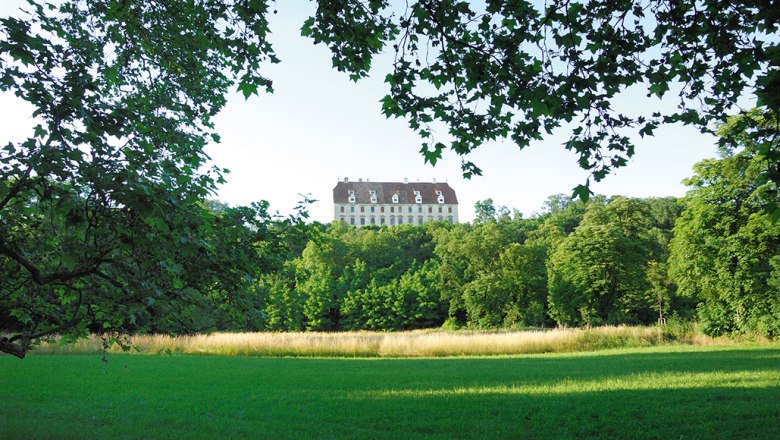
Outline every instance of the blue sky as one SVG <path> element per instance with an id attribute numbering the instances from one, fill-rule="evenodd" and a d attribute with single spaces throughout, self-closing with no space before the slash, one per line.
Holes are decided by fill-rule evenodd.
<path id="1" fill-rule="evenodd" d="M 312 219 L 327 222 L 332 218 L 331 206 L 332 190 L 338 179 L 369 179 L 373 181 L 429 180 L 448 181 L 459 196 L 461 221 L 472 221 L 474 202 L 491 197 L 497 205 L 517 209 L 527 215 L 540 210 L 547 196 L 558 193 L 570 194 L 573 187 L 584 182 L 588 175 L 576 165 L 576 156 L 562 148 L 568 133 L 563 129 L 521 151 L 509 141 L 487 143 L 468 158 L 483 169 L 483 176 L 466 180 L 461 177 L 460 158 L 448 153 L 434 168 L 424 163 L 419 151 L 421 140 L 399 119 L 385 119 L 379 101 L 387 92 L 383 80 L 391 64 L 388 56 L 377 59 L 370 78 L 353 83 L 345 75 L 332 70 L 328 49 L 299 36 L 299 28 L 313 7 L 308 1 L 277 1 L 278 13 L 271 17 L 272 42 L 283 63 L 268 67 L 267 74 L 274 82 L 275 94 L 254 96 L 247 100 L 237 94 L 230 96 L 228 105 L 216 120 L 216 127 L 223 140 L 219 145 L 210 145 L 206 151 L 218 165 L 229 169 L 228 182 L 220 188 L 218 198 L 231 204 L 244 204 L 263 199 L 270 201 L 272 208 L 287 214 L 300 198 L 298 194 L 309 194 L 320 201 L 309 207 Z M 595 192 L 610 195 L 647 196 L 682 196 L 686 192 L 681 180 L 691 174 L 692 165 L 703 158 L 715 156 L 715 139 L 689 127 L 671 126 L 658 129 L 655 137 L 636 140 L 636 154 L 627 167 L 591 186 Z M 0 95 L 0 143 L 20 139 L 32 125 L 30 108 L 9 94 Z M 673 105 L 673 101 L 660 103 L 645 97 L 639 90 L 626 92 L 617 106 L 631 112 L 649 112 L 651 105 Z M 3 0 L 0 4 L 0 17 L 15 11 L 17 1 Z"/>

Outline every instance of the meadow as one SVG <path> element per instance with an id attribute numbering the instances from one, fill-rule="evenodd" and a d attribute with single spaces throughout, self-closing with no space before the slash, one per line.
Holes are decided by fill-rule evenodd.
<path id="1" fill-rule="evenodd" d="M 0 356 L 0 438 L 257 438 L 282 439 L 305 438 L 425 439 L 481 438 L 780 438 L 780 343 L 717 345 L 669 345 L 584 352 L 484 357 L 412 358 L 327 358 L 108 354 L 105 363 L 98 354 L 32 355 L 23 360 Z"/>
<path id="2" fill-rule="evenodd" d="M 152 354 L 235 355 L 264 356 L 341 357 L 425 357 L 480 356 L 576 352 L 615 348 L 644 347 L 668 344 L 694 344 L 701 345 L 729 343 L 728 338 L 713 339 L 699 334 L 690 326 L 661 326 L 609 326 L 588 328 L 542 329 L 515 331 L 453 331 L 436 329 L 398 332 L 287 332 L 219 333 L 184 336 L 158 335 L 139 335 L 122 338 L 123 343 L 110 346 L 108 352 L 121 352 L 126 349 L 133 353 Z M 36 348 L 35 352 L 41 354 L 94 354 L 104 351 L 103 338 L 93 335 L 72 343 L 61 344 L 56 340 Z"/>

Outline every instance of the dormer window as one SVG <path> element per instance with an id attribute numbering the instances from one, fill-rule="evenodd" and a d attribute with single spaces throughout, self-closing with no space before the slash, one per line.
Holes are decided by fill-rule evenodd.
<path id="1" fill-rule="evenodd" d="M 355 197 L 354 190 L 348 190 L 348 201 L 351 203 L 355 203 L 356 201 Z"/>
<path id="2" fill-rule="evenodd" d="M 420 193 L 421 192 L 416 190 L 414 191 L 415 197 L 415 202 L 418 203 L 422 203 L 422 198 Z"/>
<path id="3" fill-rule="evenodd" d="M 377 200 L 376 191 L 372 190 L 370 190 L 370 202 L 373 203 L 377 203 Z"/>
<path id="4" fill-rule="evenodd" d="M 399 199 L 398 194 L 394 194 L 392 197 L 392 203 L 396 204 L 399 203 Z"/>
<path id="5" fill-rule="evenodd" d="M 439 204 L 443 204 L 444 203 L 444 199 L 442 191 L 438 190 L 436 190 L 437 198 L 437 200 Z"/>

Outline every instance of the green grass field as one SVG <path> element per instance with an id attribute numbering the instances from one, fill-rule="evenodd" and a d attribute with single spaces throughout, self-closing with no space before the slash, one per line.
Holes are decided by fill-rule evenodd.
<path id="1" fill-rule="evenodd" d="M 110 354 L 106 364 L 96 355 L 33 355 L 24 360 L 0 356 L 0 438 L 364 438 L 369 439 L 428 438 L 439 439 L 548 438 L 780 438 L 780 344 L 701 346 L 667 346 L 572 354 L 556 354 L 501 357 L 421 359 L 342 359 L 134 355 Z"/>

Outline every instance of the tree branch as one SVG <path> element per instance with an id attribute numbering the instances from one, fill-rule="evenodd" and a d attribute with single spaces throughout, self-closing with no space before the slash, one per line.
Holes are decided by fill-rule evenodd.
<path id="1" fill-rule="evenodd" d="M 0 255 L 4 255 L 15 261 L 26 269 L 36 283 L 40 285 L 44 285 L 56 281 L 61 282 L 65 282 L 86 276 L 95 274 L 97 269 L 95 267 L 87 268 L 81 268 L 71 271 L 51 273 L 47 275 L 43 275 L 40 269 L 33 264 L 17 251 L 7 246 L 0 240 Z"/>
<path id="2" fill-rule="evenodd" d="M 78 291 L 79 294 L 75 309 L 70 319 L 65 323 L 56 327 L 35 333 L 27 334 L 21 333 L 11 337 L 0 337 L 0 352 L 4 352 L 15 356 L 21 359 L 25 357 L 28 352 L 32 341 L 48 335 L 59 333 L 74 326 L 78 323 L 80 315 L 80 311 L 83 301 L 83 295 L 81 291 Z M 14 341 L 20 341 L 18 344 Z"/>

